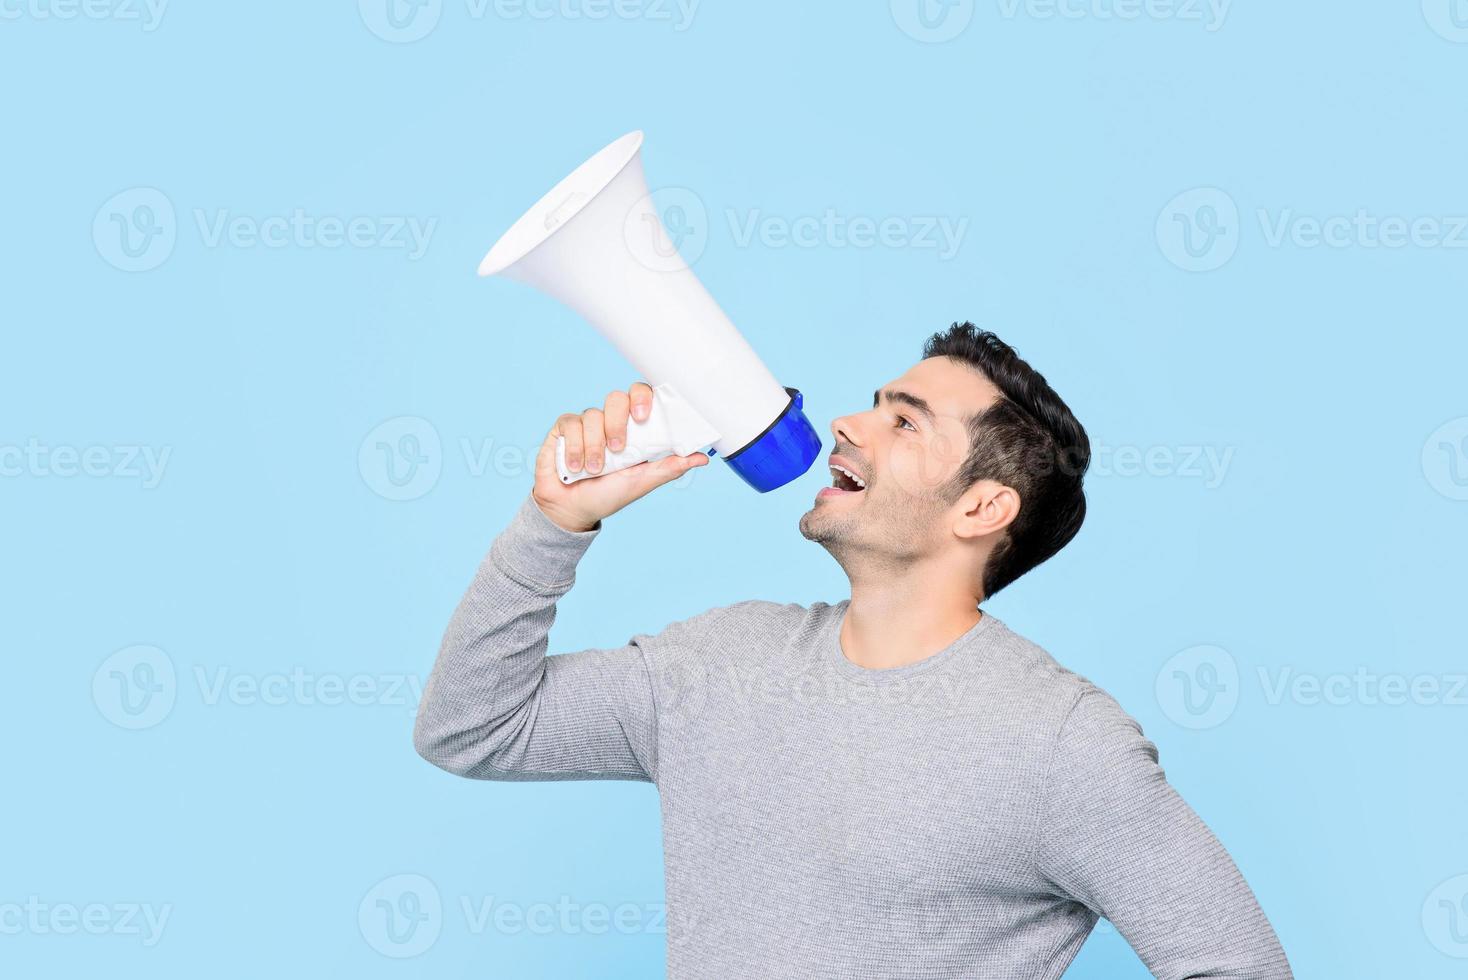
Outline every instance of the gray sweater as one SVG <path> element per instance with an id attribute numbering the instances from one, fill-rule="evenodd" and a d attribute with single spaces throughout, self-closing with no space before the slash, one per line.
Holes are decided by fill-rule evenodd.
<path id="1" fill-rule="evenodd" d="M 545 656 L 557 599 L 572 587 L 578 560 L 604 527 L 576 533 L 558 527 L 527 495 L 509 526 L 496 538 L 448 627 L 418 714 L 414 744 L 424 758 L 455 775 L 492 780 L 617 779 L 651 781 L 660 793 L 664 837 L 669 975 L 674 978 L 1054 978 L 1062 975 L 1100 916 L 1113 923 L 1156 977 L 1290 978 L 1280 944 L 1245 881 L 1219 841 L 1166 781 L 1153 745 L 1115 699 L 988 614 L 942 651 L 911 665 L 874 671 L 846 660 L 837 636 L 848 601 L 811 605 L 753 600 L 709 610 L 617 647 Z"/>

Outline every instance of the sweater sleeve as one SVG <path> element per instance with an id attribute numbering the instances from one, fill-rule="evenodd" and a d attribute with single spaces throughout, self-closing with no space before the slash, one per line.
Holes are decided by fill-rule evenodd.
<path id="1" fill-rule="evenodd" d="M 1039 872 L 1058 896 L 1080 903 L 1115 926 L 1154 976 L 1167 980 L 1187 978 L 1291 978 L 1291 971 L 1279 940 L 1237 867 L 1217 838 L 1167 781 L 1154 745 L 1114 699 L 1100 689 L 1090 685 L 1079 695 L 1058 735 L 1039 818 L 1036 858 Z"/>
<path id="2" fill-rule="evenodd" d="M 603 527 L 575 533 L 558 526 L 527 496 L 508 526 L 494 541 L 448 624 L 433 670 L 423 692 L 414 729 L 414 746 L 421 756 L 441 769 L 470 778 L 491 780 L 656 779 L 657 722 L 652 678 L 643 646 L 657 640 L 674 656 L 709 614 L 672 624 L 657 635 L 639 634 L 624 646 L 546 656 L 556 603 L 574 585 L 576 565 Z"/>

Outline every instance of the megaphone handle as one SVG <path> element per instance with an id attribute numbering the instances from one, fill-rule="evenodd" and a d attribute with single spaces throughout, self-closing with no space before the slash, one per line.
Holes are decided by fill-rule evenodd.
<path id="1" fill-rule="evenodd" d="M 565 437 L 558 436 L 556 442 L 556 465 L 561 482 L 568 485 L 583 479 L 594 478 L 629 467 L 645 461 L 655 461 L 672 454 L 673 449 L 665 449 L 648 454 L 639 449 L 633 439 L 632 429 L 636 422 L 629 419 L 628 441 L 624 450 L 614 451 L 606 450 L 602 469 L 596 473 L 590 473 L 585 469 L 584 460 L 582 469 L 572 472 L 567 467 L 565 457 Z"/>
<path id="2" fill-rule="evenodd" d="M 624 448 L 617 452 L 605 451 L 602 470 L 594 474 L 587 473 L 584 467 L 576 472 L 568 471 L 565 461 L 565 438 L 558 435 L 556 445 L 556 463 L 562 484 L 605 475 L 647 461 L 655 461 L 676 453 L 690 453 L 717 443 L 720 437 L 718 431 L 678 394 L 671 383 L 662 383 L 653 387 L 653 399 L 646 419 L 639 421 L 629 417 Z"/>

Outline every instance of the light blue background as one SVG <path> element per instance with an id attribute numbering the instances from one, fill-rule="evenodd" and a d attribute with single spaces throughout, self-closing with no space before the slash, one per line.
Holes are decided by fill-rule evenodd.
<path id="1" fill-rule="evenodd" d="M 70 20 L 42 0 L 4 0 L 0 41 L 5 96 L 3 369 L 0 418 L 6 766 L 0 881 L 0 968 L 6 975 L 652 977 L 665 962 L 657 923 L 622 931 L 478 929 L 462 903 L 629 905 L 646 920 L 663 897 L 657 795 L 646 784 L 491 785 L 451 779 L 415 757 L 410 744 L 414 692 L 472 568 L 531 485 L 523 463 L 554 418 L 634 379 L 613 349 L 553 301 L 473 270 L 498 233 L 566 170 L 622 131 L 646 129 L 649 178 L 706 209 L 692 239 L 698 273 L 821 429 L 908 368 L 928 333 L 965 317 L 997 330 L 1052 379 L 1105 453 L 1089 486 L 1093 511 L 1075 544 L 991 604 L 991 611 L 1115 694 L 1156 742 L 1169 777 L 1235 855 L 1302 977 L 1459 977 L 1468 955 L 1465 723 L 1463 599 L 1468 516 L 1466 249 L 1424 243 L 1372 248 L 1353 223 L 1344 247 L 1313 246 L 1299 217 L 1434 220 L 1445 237 L 1464 213 L 1468 10 L 1439 4 L 1232 3 L 1225 18 L 1117 14 L 1115 5 L 958 4 L 928 37 L 903 0 L 821 5 L 703 0 L 689 22 L 651 0 L 598 20 L 568 0 L 547 19 L 444 0 L 426 37 L 394 44 L 379 14 L 351 3 L 170 4 L 150 31 L 109 0 Z M 612 645 L 700 610 L 752 597 L 807 602 L 845 597 L 840 569 L 795 529 L 826 471 L 758 497 L 718 463 L 610 519 L 560 612 L 553 650 Z M 833 232 L 802 248 L 767 234 L 741 246 L 731 222 L 825 215 L 967 222 L 960 250 L 854 245 Z M 253 227 L 299 209 L 313 218 L 435 221 L 427 250 L 208 239 L 219 212 Z M 409 959 L 375 921 L 404 874 L 425 876 L 443 904 Z M 131 674 L 134 645 L 148 664 L 174 668 L 147 727 L 130 731 L 112 670 Z M 398 418 L 427 461 L 413 500 L 396 500 L 373 430 Z M 1102 925 L 1069 976 L 1145 976 L 1125 942 Z M 153 187 L 174 212 L 130 273 L 113 215 L 146 225 Z M 1358 668 L 1440 689 L 1387 705 L 1351 680 Z M 57 907 L 97 904 L 117 927 L 61 936 Z M 154 945 L 117 919 L 131 902 L 170 916 Z M 128 446 L 170 453 L 157 486 L 145 487 Z M 1301 676 L 1337 686 L 1336 704 L 1274 687 Z M 1239 676 L 1208 703 L 1182 687 L 1233 667 Z M 89 477 L 49 454 L 102 446 Z M 357 703 L 322 704 L 321 683 L 362 684 Z M 1187 458 L 1206 449 L 1228 463 L 1209 474 Z"/>

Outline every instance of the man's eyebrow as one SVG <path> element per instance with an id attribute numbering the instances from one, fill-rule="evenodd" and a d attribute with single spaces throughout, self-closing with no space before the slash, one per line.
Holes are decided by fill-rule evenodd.
<path id="1" fill-rule="evenodd" d="M 934 421 L 936 416 L 928 402 L 920 397 L 901 390 L 884 391 L 879 389 L 873 394 L 873 408 L 877 407 L 880 399 L 884 394 L 889 402 L 903 403 L 911 406 L 924 416 L 930 423 Z"/>

